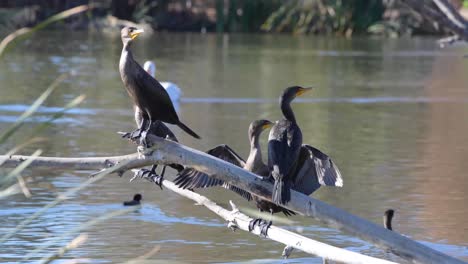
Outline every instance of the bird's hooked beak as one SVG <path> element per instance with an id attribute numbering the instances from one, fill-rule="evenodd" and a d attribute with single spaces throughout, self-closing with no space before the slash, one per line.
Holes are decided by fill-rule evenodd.
<path id="1" fill-rule="evenodd" d="M 312 90 L 312 87 L 309 87 L 305 88 L 301 87 L 296 93 L 296 96 L 300 96 L 309 91 Z"/>
<path id="2" fill-rule="evenodd" d="M 262 126 L 262 130 L 264 130 L 272 127 L 273 125 L 273 123 L 269 121 L 267 122 Z"/>
<path id="3" fill-rule="evenodd" d="M 144 30 L 143 29 L 139 29 L 137 30 L 133 30 L 135 31 L 131 32 L 130 36 L 132 40 L 133 40 L 139 36 L 140 34 L 144 32 Z"/>

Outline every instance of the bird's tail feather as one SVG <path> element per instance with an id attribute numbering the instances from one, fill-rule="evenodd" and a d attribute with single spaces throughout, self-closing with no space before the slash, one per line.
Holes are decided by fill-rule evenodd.
<path id="1" fill-rule="evenodd" d="M 272 197 L 272 201 L 277 204 L 285 204 L 290 201 L 290 186 L 289 182 L 285 182 L 281 180 L 278 180 L 274 182 Z"/>
<path id="2" fill-rule="evenodd" d="M 178 126 L 187 133 L 191 135 L 193 137 L 199 139 L 201 139 L 201 137 L 188 127 L 186 125 L 179 121 L 177 125 Z"/>

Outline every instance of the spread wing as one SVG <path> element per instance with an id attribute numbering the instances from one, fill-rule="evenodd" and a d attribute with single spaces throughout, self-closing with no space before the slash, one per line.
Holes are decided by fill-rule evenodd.
<path id="1" fill-rule="evenodd" d="M 312 194 L 316 190 L 322 185 L 327 186 L 335 186 L 342 187 L 343 183 L 341 174 L 338 168 L 328 155 L 325 154 L 319 150 L 309 145 L 303 144 L 301 150 L 298 165 L 296 172 L 293 189 L 308 195 Z"/>
<path id="2" fill-rule="evenodd" d="M 249 201 L 252 199 L 250 193 L 235 186 L 229 184 L 221 180 L 216 179 L 213 177 L 211 177 L 207 174 L 196 170 L 192 168 L 186 168 L 178 174 L 174 182 L 178 187 L 186 189 L 202 188 L 206 188 L 214 186 L 221 186 L 234 192 L 235 192 Z M 229 146 L 225 145 L 220 145 L 208 151 L 207 153 L 213 156 L 243 168 L 245 165 L 245 161 L 233 150 Z"/>

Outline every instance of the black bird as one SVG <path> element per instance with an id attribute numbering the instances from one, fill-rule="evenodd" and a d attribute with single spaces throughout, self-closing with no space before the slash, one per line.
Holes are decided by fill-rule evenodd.
<path id="1" fill-rule="evenodd" d="M 131 206 L 140 205 L 140 201 L 142 200 L 142 195 L 140 194 L 135 194 L 132 201 L 124 201 L 123 204 L 125 206 Z"/>
<path id="2" fill-rule="evenodd" d="M 261 152 L 259 138 L 262 132 L 266 129 L 272 127 L 272 122 L 265 120 L 256 120 L 250 124 L 248 133 L 250 144 L 250 152 L 246 162 L 236 152 L 226 145 L 220 145 L 206 152 L 209 154 L 243 168 L 260 176 L 264 176 L 268 177 L 270 172 L 269 167 L 263 163 Z M 187 168 L 180 173 L 175 180 L 175 184 L 182 188 L 187 188 L 191 189 L 198 188 L 205 188 L 213 186 L 222 186 L 237 193 L 249 201 L 253 198 L 256 203 L 258 209 L 272 213 L 282 212 L 286 215 L 293 215 L 295 213 L 254 195 L 253 196 L 248 192 L 237 187 L 231 185 L 192 168 Z"/>
<path id="3" fill-rule="evenodd" d="M 146 134 L 150 134 L 176 142 L 178 142 L 178 140 L 174 133 L 162 122 L 158 120 L 152 122 Z M 147 173 L 149 177 L 155 177 L 155 183 L 162 188 L 162 182 L 165 173 L 166 165 L 164 165 L 160 176 L 156 174 L 156 170 L 158 165 L 154 164 L 150 170 L 142 169 L 138 171 L 138 175 L 141 177 L 146 175 Z M 134 116 L 137 127 L 141 127 L 143 120 L 143 116 L 144 114 L 139 107 L 135 105 L 134 108 Z M 123 133 L 122 138 L 134 139 L 138 137 L 139 129 L 129 133 Z M 169 164 L 169 166 L 179 172 L 185 168 L 181 165 L 177 164 Z"/>
<path id="4" fill-rule="evenodd" d="M 196 133 L 180 121 L 168 94 L 162 85 L 142 68 L 134 59 L 130 48 L 133 40 L 137 38 L 143 31 L 134 27 L 124 27 L 121 31 L 121 38 L 123 43 L 123 47 L 120 59 L 119 66 L 120 75 L 126 89 L 134 104 L 137 108 L 142 120 L 138 128 L 138 133 L 132 137 L 141 137 L 143 132 L 147 132 L 143 136 L 143 142 L 148 131 L 154 122 L 160 121 L 178 126 L 187 133 L 198 139 L 200 138 Z"/>
<path id="5" fill-rule="evenodd" d="M 272 129 L 270 130 L 268 148 L 268 165 L 272 169 L 271 174 L 274 180 L 274 187 L 272 193 L 272 201 L 277 204 L 286 204 L 290 199 L 290 190 L 296 169 L 299 156 L 301 151 L 302 141 L 302 133 L 296 121 L 294 113 L 291 108 L 290 104 L 295 97 L 303 94 L 311 89 L 298 86 L 294 86 L 285 89 L 280 98 L 280 105 L 284 118 L 276 122 Z"/>
<path id="6" fill-rule="evenodd" d="M 286 204 L 290 199 L 290 188 L 309 196 L 322 185 L 327 186 L 334 186 L 341 187 L 343 183 L 340 171 L 328 155 L 313 147 L 302 143 L 302 134 L 290 105 L 291 101 L 296 97 L 312 89 L 295 86 L 285 89 L 280 99 L 280 104 L 284 119 L 277 121 L 271 130 L 269 136 L 268 154 L 269 156 L 269 165 L 271 169 L 271 176 L 274 181 L 274 186 L 272 194 L 272 200 L 278 204 Z"/>
<path id="7" fill-rule="evenodd" d="M 383 218 L 383 223 L 385 228 L 389 230 L 392 230 L 392 219 L 394 215 L 394 211 L 393 209 L 389 209 L 385 211 Z"/>

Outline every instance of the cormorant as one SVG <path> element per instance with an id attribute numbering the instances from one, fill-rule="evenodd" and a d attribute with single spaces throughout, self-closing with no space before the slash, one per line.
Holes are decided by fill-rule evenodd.
<path id="1" fill-rule="evenodd" d="M 268 148 L 268 165 L 272 169 L 271 174 L 274 180 L 274 185 L 272 193 L 272 201 L 277 204 L 286 204 L 290 199 L 290 190 L 297 164 L 302 144 L 302 134 L 290 105 L 291 101 L 297 96 L 299 96 L 312 89 L 298 86 L 294 86 L 285 89 L 280 98 L 280 105 L 284 118 L 276 122 L 272 129 L 270 130 Z"/>
<path id="2" fill-rule="evenodd" d="M 270 171 L 267 165 L 263 162 L 260 148 L 259 137 L 264 130 L 272 126 L 272 122 L 265 120 L 256 120 L 250 124 L 248 133 L 250 144 L 250 152 L 246 162 L 237 153 L 226 145 L 220 145 L 208 151 L 207 153 L 221 159 L 243 168 L 260 176 L 269 176 Z M 198 188 L 205 188 L 213 186 L 222 186 L 237 193 L 249 201 L 253 198 L 259 210 L 273 213 L 282 212 L 286 215 L 293 215 L 295 213 L 254 195 L 253 196 L 248 192 L 237 187 L 233 186 L 215 178 L 191 168 L 187 168 L 180 172 L 174 182 L 178 187 L 191 189 Z"/>
<path id="3" fill-rule="evenodd" d="M 151 134 L 160 137 L 173 141 L 178 142 L 177 138 L 174 134 L 163 122 L 157 120 L 152 123 L 147 132 L 147 134 Z M 166 165 L 164 165 L 161 174 L 157 176 L 156 171 L 158 165 L 154 164 L 150 170 L 142 169 L 137 173 L 141 176 L 147 175 L 156 177 L 155 183 L 162 188 L 162 180 L 165 173 Z M 140 128 L 142 124 L 144 114 L 138 106 L 134 105 L 134 117 L 138 128 Z M 155 68 L 150 67 L 156 67 L 147 61 L 144 66 L 144 70 L 154 78 L 155 76 Z M 129 133 L 124 133 L 121 137 L 131 139 L 136 138 L 138 133 L 139 133 L 139 129 Z M 185 168 L 181 165 L 177 164 L 170 164 L 168 165 L 179 172 Z"/>
<path id="4" fill-rule="evenodd" d="M 180 121 L 168 94 L 159 82 L 150 75 L 134 60 L 130 47 L 134 39 L 144 31 L 133 27 L 124 27 L 121 31 L 121 38 L 123 43 L 123 47 L 120 59 L 119 66 L 120 75 L 125 87 L 135 106 L 138 107 L 142 121 L 139 125 L 138 133 L 132 133 L 132 137 L 141 137 L 143 132 L 148 132 L 151 127 L 153 122 L 160 121 L 178 126 L 187 133 L 194 137 L 199 139 L 200 137 L 188 127 Z M 145 134 L 142 141 L 145 142 L 146 133 Z"/>
<path id="5" fill-rule="evenodd" d="M 125 206 L 131 206 L 140 205 L 140 201 L 142 200 L 142 195 L 140 194 L 135 194 L 132 201 L 124 201 L 123 204 Z"/>
<path id="6" fill-rule="evenodd" d="M 383 223 L 385 228 L 389 230 L 392 230 L 392 219 L 394 215 L 394 211 L 393 209 L 389 209 L 385 211 L 383 218 Z"/>

